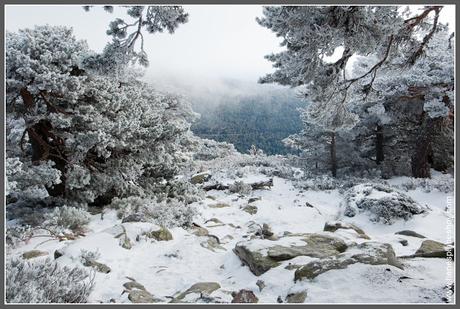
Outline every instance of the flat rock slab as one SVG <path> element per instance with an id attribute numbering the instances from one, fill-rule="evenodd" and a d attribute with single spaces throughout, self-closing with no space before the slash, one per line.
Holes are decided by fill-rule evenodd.
<path id="1" fill-rule="evenodd" d="M 33 250 L 22 253 L 22 257 L 25 259 L 30 259 L 42 256 L 44 256 L 48 255 L 48 252 L 44 251 L 36 250 Z"/>
<path id="2" fill-rule="evenodd" d="M 337 238 L 331 236 L 311 233 L 313 234 L 301 234 L 301 236 L 290 236 L 284 237 L 276 241 L 269 240 L 255 239 L 245 242 L 241 242 L 236 245 L 234 249 L 235 254 L 239 257 L 241 261 L 249 267 L 252 273 L 258 276 L 264 273 L 270 269 L 279 266 L 281 261 L 288 260 L 300 256 L 318 257 L 319 258 L 333 256 L 339 254 L 347 249 L 345 242 Z"/>
<path id="3" fill-rule="evenodd" d="M 216 282 L 201 282 L 193 284 L 190 288 L 189 288 L 185 291 L 181 293 L 170 302 L 173 303 L 179 303 L 189 294 L 195 293 L 200 295 L 200 297 L 203 293 L 205 295 L 209 295 L 213 292 L 220 288 L 221 288 L 220 284 Z"/>
<path id="4" fill-rule="evenodd" d="M 394 234 L 399 235 L 414 237 L 421 238 L 426 238 L 426 237 L 414 231 L 408 230 L 404 230 L 402 231 L 397 232 Z"/>
<path id="5" fill-rule="evenodd" d="M 394 250 L 390 244 L 375 242 L 365 242 L 352 247 L 346 252 L 334 257 L 323 258 L 316 261 L 313 261 L 303 266 L 295 271 L 294 281 L 301 280 L 305 278 L 310 279 L 314 279 L 319 275 L 333 269 L 346 269 L 350 264 L 360 263 L 372 265 L 391 265 L 401 269 L 403 268 L 402 264 L 396 258 Z"/>

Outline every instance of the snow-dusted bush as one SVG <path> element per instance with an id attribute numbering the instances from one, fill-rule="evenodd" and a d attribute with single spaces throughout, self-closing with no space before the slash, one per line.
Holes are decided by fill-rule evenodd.
<path id="1" fill-rule="evenodd" d="M 360 212 L 364 212 L 370 214 L 370 220 L 374 222 L 381 222 L 385 224 L 392 224 L 395 220 L 400 219 L 408 220 L 414 215 L 424 212 L 425 210 L 410 197 L 388 186 L 372 183 L 367 183 L 354 186 L 345 193 L 346 205 L 344 214 L 347 216 L 352 217 Z"/>
<path id="2" fill-rule="evenodd" d="M 399 188 L 405 191 L 415 190 L 418 188 L 427 193 L 431 193 L 434 189 L 444 193 L 449 193 L 454 191 L 454 178 L 449 174 L 439 174 L 432 178 L 408 178 L 397 186 Z"/>
<path id="3" fill-rule="evenodd" d="M 241 181 L 237 181 L 232 184 L 229 185 L 229 191 L 233 193 L 237 193 L 243 195 L 249 195 L 252 191 L 252 186 Z"/>
<path id="4" fill-rule="evenodd" d="M 96 261 L 100 256 L 100 252 L 98 251 L 90 251 L 83 249 L 82 249 L 80 254 L 80 258 L 83 264 L 84 265 Z"/>
<path id="5" fill-rule="evenodd" d="M 117 209 L 118 218 L 124 218 L 132 214 L 137 214 L 141 216 L 143 220 L 167 227 L 172 227 L 176 226 L 185 227 L 191 226 L 193 219 L 196 214 L 196 209 L 192 206 L 179 201 L 175 199 L 171 199 L 160 201 L 160 202 L 152 198 L 128 197 L 129 198 L 115 198 L 109 207 Z"/>
<path id="6" fill-rule="evenodd" d="M 6 283 L 5 287 L 6 303 L 83 303 L 87 302 L 88 297 L 93 288 L 94 284 L 93 280 L 94 276 L 86 270 L 78 267 L 72 268 L 66 266 L 62 267 L 50 259 L 34 261 L 26 261 L 19 259 L 7 259 L 5 267 L 5 276 Z"/>
<path id="7" fill-rule="evenodd" d="M 45 215 L 46 220 L 44 224 L 48 229 L 52 229 L 57 231 L 70 230 L 74 231 L 82 229 L 85 225 L 89 223 L 91 217 L 89 213 L 83 209 L 67 206 L 65 205 L 61 207 L 56 207 L 53 211 Z"/>

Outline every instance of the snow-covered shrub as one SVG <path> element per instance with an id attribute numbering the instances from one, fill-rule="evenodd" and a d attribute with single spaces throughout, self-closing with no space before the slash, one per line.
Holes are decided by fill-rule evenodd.
<path id="1" fill-rule="evenodd" d="M 167 227 L 172 227 L 176 226 L 185 227 L 191 226 L 193 219 L 196 214 L 196 209 L 192 206 L 184 203 L 175 199 L 170 199 L 161 201 L 151 198 L 129 197 L 124 199 L 115 198 L 109 207 L 117 209 L 118 218 L 124 218 L 132 214 L 139 214 L 146 222 L 152 222 L 159 225 Z"/>
<path id="2" fill-rule="evenodd" d="M 63 230 L 71 230 L 73 231 L 81 229 L 90 221 L 91 217 L 89 213 L 83 209 L 67 206 L 65 205 L 61 207 L 57 207 L 50 213 L 46 214 L 45 218 L 47 219 L 44 224 L 50 229 Z"/>
<path id="3" fill-rule="evenodd" d="M 205 197 L 205 192 L 198 186 L 194 185 L 182 178 L 183 179 L 176 179 L 168 181 L 164 183 L 153 183 L 149 190 L 149 194 L 154 195 L 159 200 L 175 199 L 184 203 L 189 204 L 201 200 Z"/>
<path id="4" fill-rule="evenodd" d="M 408 178 L 397 186 L 399 188 L 405 191 L 415 190 L 418 188 L 427 193 L 431 193 L 434 189 L 444 193 L 449 193 L 454 191 L 454 178 L 449 174 L 439 174 L 432 178 Z"/>
<path id="5" fill-rule="evenodd" d="M 87 302 L 88 297 L 94 286 L 94 275 L 84 269 L 78 267 L 72 268 L 66 266 L 62 267 L 50 259 L 34 261 L 25 261 L 21 259 L 7 259 L 5 267 L 5 276 L 6 283 L 5 287 L 6 303 L 83 303 Z"/>
<path id="6" fill-rule="evenodd" d="M 84 265 L 96 261 L 100 256 L 100 252 L 98 251 L 90 251 L 83 249 L 82 249 L 80 254 L 80 258 L 83 264 Z"/>
<path id="7" fill-rule="evenodd" d="M 229 185 L 229 191 L 233 193 L 237 193 L 243 195 L 249 195 L 252 191 L 252 186 L 241 181 L 237 181 L 232 184 Z"/>
<path id="8" fill-rule="evenodd" d="M 410 197 L 388 186 L 380 184 L 367 183 L 354 186 L 345 193 L 346 204 L 345 213 L 344 211 L 345 216 L 353 217 L 360 212 L 364 212 L 370 214 L 370 220 L 374 222 L 381 222 L 385 224 L 392 224 L 395 220 L 400 219 L 408 220 L 414 215 L 424 212 L 425 210 Z"/>

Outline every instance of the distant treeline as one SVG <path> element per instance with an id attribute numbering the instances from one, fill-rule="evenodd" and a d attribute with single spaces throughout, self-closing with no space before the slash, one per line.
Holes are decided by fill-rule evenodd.
<path id="1" fill-rule="evenodd" d="M 193 103 L 193 109 L 197 112 L 201 114 L 201 118 L 192 126 L 192 131 L 197 135 L 201 137 L 232 143 L 241 152 L 247 153 L 247 152 L 253 144 L 268 154 L 282 154 L 293 153 L 293 150 L 284 146 L 282 140 L 292 134 L 301 131 L 302 125 L 299 115 L 298 108 L 302 107 L 304 103 L 299 99 L 294 96 L 293 92 L 283 91 L 279 93 L 271 93 L 264 95 L 252 95 L 235 97 L 226 99 L 216 106 L 205 106 L 198 103 Z"/>

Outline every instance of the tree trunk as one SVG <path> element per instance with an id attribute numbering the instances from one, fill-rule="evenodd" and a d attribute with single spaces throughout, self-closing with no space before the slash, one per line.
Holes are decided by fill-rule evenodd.
<path id="1" fill-rule="evenodd" d="M 422 127 L 421 133 L 419 137 L 415 146 L 415 153 L 412 157 L 412 176 L 416 178 L 427 178 L 431 177 L 429 159 L 431 155 L 432 151 L 432 144 L 434 132 L 438 128 L 442 121 L 442 118 L 426 118 Z"/>
<path id="2" fill-rule="evenodd" d="M 384 143 L 383 126 L 379 125 L 377 125 L 376 132 L 376 163 L 379 165 L 383 160 L 384 162 Z"/>
<path id="3" fill-rule="evenodd" d="M 337 176 L 337 168 L 336 149 L 336 136 L 335 132 L 332 132 L 331 135 L 330 154 L 331 158 L 331 168 L 332 176 L 335 177 Z"/>

